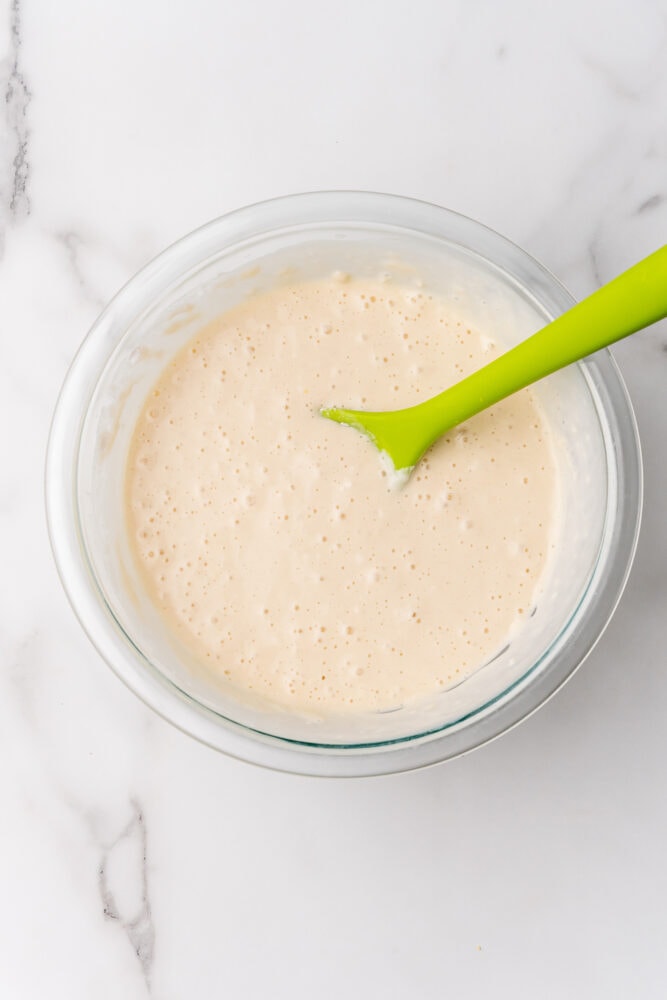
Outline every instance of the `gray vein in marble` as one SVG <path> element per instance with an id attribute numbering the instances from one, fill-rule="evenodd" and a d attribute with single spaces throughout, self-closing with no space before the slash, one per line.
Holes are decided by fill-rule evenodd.
<path id="1" fill-rule="evenodd" d="M 74 229 L 55 233 L 55 239 L 65 249 L 69 265 L 77 285 L 86 299 L 99 310 L 103 308 L 106 301 L 93 287 L 85 274 L 81 259 L 81 250 L 86 247 L 86 242 Z"/>
<path id="2" fill-rule="evenodd" d="M 17 644 L 14 650 L 10 655 L 6 673 L 15 695 L 14 705 L 19 709 L 24 719 L 33 726 L 36 722 L 35 711 L 35 682 L 36 664 L 41 662 L 41 632 L 39 628 L 35 628 Z"/>
<path id="3" fill-rule="evenodd" d="M 665 202 L 666 199 L 664 194 L 656 193 L 646 199 L 639 205 L 635 211 L 636 216 L 652 210 L 658 207 Z"/>
<path id="4" fill-rule="evenodd" d="M 567 283 L 575 280 L 579 283 L 578 294 L 587 293 L 614 277 L 605 259 L 609 247 L 615 245 L 617 228 L 631 217 L 647 218 L 654 225 L 651 215 L 667 202 L 667 196 L 660 193 L 663 153 L 652 139 L 646 144 L 634 144 L 629 156 L 624 145 L 623 156 L 619 155 L 619 138 L 622 134 L 615 122 L 611 127 L 600 134 L 598 142 L 581 158 L 569 179 L 563 181 L 563 195 L 523 240 L 536 256 L 545 260 Z M 658 161 L 659 166 L 650 170 L 651 175 L 659 174 L 650 181 L 650 186 L 644 183 L 641 167 L 652 160 Z M 612 183 L 595 187 L 594 179 L 603 169 L 611 177 Z M 587 271 L 590 275 L 593 288 L 582 287 L 582 275 Z M 566 232 L 578 233 L 578 239 L 563 239 Z M 643 246 L 639 243 L 639 251 L 649 252 L 652 245 Z M 650 196 L 642 198 L 641 193 L 647 189 Z"/>
<path id="5" fill-rule="evenodd" d="M 103 906 L 104 917 L 108 920 L 116 921 L 123 930 L 138 958 L 149 996 L 151 992 L 151 975 L 154 957 L 155 935 L 149 892 L 147 855 L 148 851 L 148 842 L 145 818 L 140 805 L 136 800 L 131 800 L 132 815 L 129 821 L 110 845 L 104 852 L 98 871 L 98 887 Z M 139 850 L 141 864 L 139 873 L 141 906 L 135 914 L 123 914 L 115 896 L 108 874 L 109 863 L 114 851 L 122 842 L 134 839 Z"/>
<path id="6" fill-rule="evenodd" d="M 582 60 L 584 65 L 596 76 L 604 83 L 614 96 L 632 102 L 637 102 L 640 98 L 640 93 L 636 90 L 629 87 L 624 82 L 611 67 L 594 58 L 589 55 L 583 55 Z"/>
<path id="7" fill-rule="evenodd" d="M 20 219 L 30 214 L 29 182 L 31 169 L 29 151 L 28 109 L 32 95 L 23 70 L 22 61 L 21 0 L 12 0 L 10 8 L 10 46 L 4 91 L 6 124 L 9 132 L 9 141 L 4 168 L 5 176 L 3 180 L 5 206 L 11 218 Z"/>
<path id="8" fill-rule="evenodd" d="M 588 245 L 587 252 L 591 267 L 592 273 L 596 286 L 600 287 L 605 283 L 602 276 L 598 255 L 598 251 L 597 247 L 598 241 L 597 233 Z"/>

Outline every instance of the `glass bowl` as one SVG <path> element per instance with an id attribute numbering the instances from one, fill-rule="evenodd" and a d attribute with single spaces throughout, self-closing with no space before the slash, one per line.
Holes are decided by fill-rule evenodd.
<path id="1" fill-rule="evenodd" d="M 520 340 L 575 303 L 551 274 L 519 248 L 478 223 L 443 208 L 405 198 L 360 192 L 327 192 L 290 196 L 247 207 L 211 222 L 173 245 L 138 273 L 117 295 L 93 326 L 72 363 L 57 404 L 48 447 L 46 471 L 47 516 L 52 547 L 62 582 L 81 624 L 108 665 L 144 702 L 185 732 L 230 755 L 275 769 L 320 776 L 361 776 L 409 770 L 457 756 L 498 736 L 535 710 L 572 674 L 598 640 L 622 593 L 635 550 L 641 512 L 641 460 L 635 420 L 621 376 L 607 350 L 550 377 L 533 390 L 553 431 L 561 488 L 557 557 L 526 625 L 493 660 L 431 699 L 389 712 L 320 719 L 239 700 L 212 682 L 167 633 L 142 589 L 126 536 L 123 514 L 123 478 L 129 440 L 141 406 L 164 365 L 207 319 L 276 281 L 317 276 L 335 269 L 425 285 L 473 315 L 480 329 L 501 327 L 508 343 Z"/>

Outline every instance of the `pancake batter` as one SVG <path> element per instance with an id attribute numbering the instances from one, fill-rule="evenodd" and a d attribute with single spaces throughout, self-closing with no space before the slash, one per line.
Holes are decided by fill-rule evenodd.
<path id="1" fill-rule="evenodd" d="M 324 403 L 379 410 L 407 406 L 440 392 L 501 352 L 490 330 L 474 330 L 446 304 L 422 289 L 336 275 L 261 293 L 210 323 L 169 363 L 146 402 L 132 439 L 126 474 L 126 515 L 131 540 L 146 588 L 167 624 L 211 670 L 235 686 L 292 710 L 346 711 L 387 710 L 448 688 L 497 653 L 529 612 L 549 551 L 556 492 L 555 473 L 548 432 L 529 389 L 468 421 L 434 445 L 402 489 L 394 489 L 373 445 L 358 432 L 323 419 L 317 411 Z"/>

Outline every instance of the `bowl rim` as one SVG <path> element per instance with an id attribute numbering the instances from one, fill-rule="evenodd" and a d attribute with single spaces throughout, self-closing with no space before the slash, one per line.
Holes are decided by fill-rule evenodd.
<path id="1" fill-rule="evenodd" d="M 607 553 L 601 578 L 594 567 L 586 593 L 588 618 L 576 620 L 578 608 L 568 623 L 567 647 L 559 650 L 547 671 L 536 672 L 537 661 L 525 675 L 480 709 L 438 731 L 375 744 L 337 747 L 302 743 L 257 732 L 221 716 L 205 707 L 154 669 L 142 670 L 128 657 L 128 644 L 133 644 L 100 596 L 91 572 L 77 515 L 76 486 L 79 438 L 93 390 L 114 348 L 138 311 L 158 301 L 180 279 L 215 255 L 248 240 L 306 224 L 382 224 L 432 235 L 436 220 L 460 238 L 440 234 L 440 238 L 474 252 L 534 296 L 536 286 L 548 291 L 561 312 L 576 302 L 558 279 L 520 247 L 488 227 L 457 212 L 421 200 L 373 192 L 339 190 L 286 195 L 239 208 L 210 221 L 170 245 L 129 279 L 98 316 L 72 360 L 57 400 L 49 434 L 45 470 L 45 492 L 48 533 L 59 576 L 76 617 L 96 649 L 118 677 L 149 707 L 188 735 L 231 756 L 275 770 L 319 776 L 367 776 L 412 770 L 459 756 L 504 734 L 539 708 L 572 676 L 600 639 L 622 595 L 635 554 L 641 518 L 643 483 L 640 442 L 635 417 L 623 379 L 608 349 L 580 363 L 599 396 L 604 415 L 615 419 L 606 449 L 614 458 L 620 485 L 612 525 L 606 525 Z M 514 272 L 469 244 L 479 237 L 535 281 L 526 287 Z M 184 271 L 184 257 L 192 250 L 189 266 Z M 405 218 L 409 225 L 397 223 L 396 218 Z"/>

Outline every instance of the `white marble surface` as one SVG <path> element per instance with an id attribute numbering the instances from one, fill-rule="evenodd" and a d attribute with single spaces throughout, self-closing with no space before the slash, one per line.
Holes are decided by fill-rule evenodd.
<path id="1" fill-rule="evenodd" d="M 647 467 L 645 519 L 635 569 L 615 620 L 582 671 L 537 715 L 500 741 L 461 760 L 416 774 L 380 780 L 325 782 L 267 773 L 217 755 L 170 728 L 135 700 L 103 665 L 74 620 L 52 565 L 43 521 L 42 468 L 48 421 L 68 362 L 103 302 L 145 261 L 170 241 L 208 219 L 244 203 L 295 190 L 341 187 L 387 190 L 433 200 L 478 218 L 524 245 L 581 295 L 664 242 L 667 227 L 667 5 L 664 0 L 566 0 L 550 6 L 519 0 L 382 0 L 208 2 L 0 0 L 0 353 L 2 592 L 0 607 L 0 997 L 74 1000 L 243 998 L 663 998 L 667 973 L 667 817 L 666 528 L 667 329 L 663 323 L 615 350 L 636 405 Z"/>

